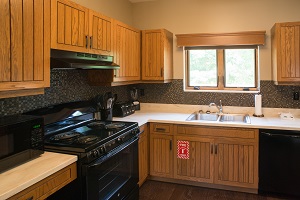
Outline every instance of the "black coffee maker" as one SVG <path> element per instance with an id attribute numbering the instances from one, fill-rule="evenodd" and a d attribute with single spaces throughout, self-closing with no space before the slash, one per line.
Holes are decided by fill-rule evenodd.
<path id="1" fill-rule="evenodd" d="M 117 98 L 117 94 L 114 94 L 114 96 L 111 92 L 107 92 L 103 95 L 97 95 L 95 98 L 96 107 L 97 111 L 95 114 L 94 118 L 98 120 L 108 121 L 112 121 L 113 114 L 112 113 L 113 104 L 114 104 Z"/>

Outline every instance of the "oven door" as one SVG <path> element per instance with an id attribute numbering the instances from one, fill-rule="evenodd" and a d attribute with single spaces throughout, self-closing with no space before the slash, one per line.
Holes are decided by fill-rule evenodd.
<path id="1" fill-rule="evenodd" d="M 85 168 L 86 176 L 86 195 L 88 200 L 111 199 L 138 199 L 138 138 L 135 137 L 128 141 L 127 141 L 115 149 L 109 152 L 108 154 L 92 163 L 88 164 Z"/>

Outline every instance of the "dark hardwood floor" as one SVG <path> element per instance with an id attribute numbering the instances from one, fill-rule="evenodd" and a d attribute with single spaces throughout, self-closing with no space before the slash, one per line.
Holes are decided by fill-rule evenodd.
<path id="1" fill-rule="evenodd" d="M 286 198 L 266 196 L 237 192 L 222 190 L 191 186 L 177 184 L 154 181 L 148 180 L 141 186 L 140 191 L 139 200 L 270 200 L 297 199 L 295 198 Z"/>

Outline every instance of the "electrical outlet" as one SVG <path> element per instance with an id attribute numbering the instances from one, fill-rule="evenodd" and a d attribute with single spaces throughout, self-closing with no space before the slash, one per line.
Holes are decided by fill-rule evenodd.
<path id="1" fill-rule="evenodd" d="M 140 89 L 140 96 L 144 96 L 145 94 L 145 93 L 144 89 Z"/>
<path id="2" fill-rule="evenodd" d="M 299 92 L 293 92 L 293 100 L 299 100 Z"/>

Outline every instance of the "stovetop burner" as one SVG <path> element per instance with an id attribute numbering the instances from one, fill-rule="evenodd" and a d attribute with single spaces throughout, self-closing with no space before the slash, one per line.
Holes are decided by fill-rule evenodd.
<path id="1" fill-rule="evenodd" d="M 101 121 L 95 121 L 93 122 L 92 122 L 88 124 L 87 123 L 87 127 L 94 128 L 105 128 L 106 123 Z"/>
<path id="2" fill-rule="evenodd" d="M 85 136 L 78 138 L 76 142 L 74 143 L 83 144 L 87 144 L 92 143 L 98 140 L 99 138 L 99 137 L 91 135 L 92 136 Z"/>
<path id="3" fill-rule="evenodd" d="M 75 138 L 80 137 L 81 134 L 77 132 L 71 131 L 67 132 L 66 132 L 55 135 L 50 138 L 51 141 L 55 141 L 68 140 Z"/>
<path id="4" fill-rule="evenodd" d="M 121 128 L 125 126 L 125 123 L 123 123 L 117 122 L 119 123 L 114 123 L 108 124 L 107 123 L 106 128 L 110 129 Z"/>
<path id="5" fill-rule="evenodd" d="M 114 122 L 107 124 L 107 122 L 99 121 L 94 121 L 86 125 L 87 127 L 91 128 L 106 129 L 116 129 L 121 128 L 125 126 L 125 123 L 118 122 L 114 123 Z"/>

